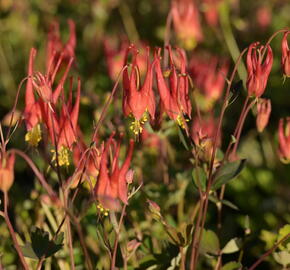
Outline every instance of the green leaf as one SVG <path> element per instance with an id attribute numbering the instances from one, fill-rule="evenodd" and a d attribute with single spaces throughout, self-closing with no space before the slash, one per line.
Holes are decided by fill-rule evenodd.
<path id="1" fill-rule="evenodd" d="M 48 232 L 36 227 L 32 227 L 31 232 L 31 243 L 26 243 L 25 246 L 21 246 L 21 248 L 25 257 L 28 257 L 34 259 L 39 259 L 43 257 L 47 258 L 51 256 L 62 248 L 62 244 L 64 237 L 63 233 L 61 233 L 57 236 L 56 240 L 49 240 L 49 236 Z"/>
<path id="2" fill-rule="evenodd" d="M 229 262 L 222 267 L 222 270 L 236 270 L 242 267 L 242 264 L 238 262 L 232 261 L 233 262 Z"/>
<path id="3" fill-rule="evenodd" d="M 223 200 L 221 201 L 222 203 L 223 204 L 233 209 L 238 211 L 239 209 L 236 205 L 231 202 L 227 200 Z"/>
<path id="4" fill-rule="evenodd" d="M 237 238 L 234 238 L 232 239 L 226 244 L 222 250 L 222 254 L 229 254 L 234 253 L 238 251 L 239 251 L 241 244 L 241 239 Z"/>
<path id="5" fill-rule="evenodd" d="M 188 144 L 187 143 L 183 132 L 181 127 L 178 126 L 178 133 L 180 140 L 187 151 L 188 150 L 189 150 Z"/>
<path id="6" fill-rule="evenodd" d="M 224 200 L 220 201 L 219 198 L 216 197 L 212 195 L 209 195 L 209 200 L 212 202 L 216 204 L 221 203 L 235 210 L 239 210 L 239 208 L 231 202 L 227 200 Z"/>
<path id="7" fill-rule="evenodd" d="M 241 172 L 245 165 L 246 159 L 241 159 L 243 160 L 240 160 L 228 163 L 222 166 L 217 172 L 215 176 L 214 181 L 211 188 L 213 189 L 211 190 L 216 190 L 220 188 L 223 185 L 227 183 L 231 180 L 233 179 Z"/>
<path id="8" fill-rule="evenodd" d="M 206 230 L 204 229 L 202 233 L 202 237 L 200 245 L 200 252 L 203 253 L 209 253 L 214 255 L 218 255 L 220 250 L 220 246 L 218 237 L 217 237 L 216 233 L 210 230 Z"/>
<path id="9" fill-rule="evenodd" d="M 278 242 L 282 239 L 287 235 L 290 233 L 290 224 L 287 224 L 285 225 L 279 230 L 278 235 L 277 242 Z M 282 250 L 286 250 L 290 251 L 290 237 L 278 246 Z"/>
<path id="10" fill-rule="evenodd" d="M 264 230 L 262 230 L 260 235 L 260 239 L 265 242 L 266 246 L 266 249 L 269 249 L 274 245 L 277 238 L 277 235 L 274 233 L 270 231 Z"/>
<path id="11" fill-rule="evenodd" d="M 206 174 L 202 168 L 198 167 L 192 170 L 192 175 L 193 181 L 196 187 L 198 188 L 200 186 L 203 192 L 204 191 L 206 190 L 206 182 L 207 178 Z"/>
<path id="12" fill-rule="evenodd" d="M 288 251 L 284 250 L 282 251 L 273 253 L 273 256 L 276 262 L 282 265 L 283 265 L 284 268 L 288 266 L 290 263 L 290 253 Z"/>
<path id="13" fill-rule="evenodd" d="M 185 241 L 182 236 L 180 232 L 179 232 L 173 227 L 167 224 L 163 224 L 165 225 L 165 229 L 167 233 L 167 234 L 169 237 L 169 241 L 173 244 L 179 246 L 183 246 Z"/>
<path id="14" fill-rule="evenodd" d="M 38 260 L 39 258 L 35 253 L 31 245 L 31 243 L 27 243 L 23 246 L 20 246 L 20 248 L 22 252 L 23 256 L 28 258 Z"/>
<path id="15" fill-rule="evenodd" d="M 232 144 L 236 143 L 237 140 L 236 139 L 232 134 L 231 136 L 231 143 L 234 143 Z"/>

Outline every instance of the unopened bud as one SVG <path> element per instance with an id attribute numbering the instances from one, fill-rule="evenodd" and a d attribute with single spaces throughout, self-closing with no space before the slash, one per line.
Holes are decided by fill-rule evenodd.
<path id="1" fill-rule="evenodd" d="M 263 132 L 268 123 L 271 111 L 271 103 L 270 99 L 260 99 L 257 105 L 257 113 L 256 124 L 258 132 Z"/>

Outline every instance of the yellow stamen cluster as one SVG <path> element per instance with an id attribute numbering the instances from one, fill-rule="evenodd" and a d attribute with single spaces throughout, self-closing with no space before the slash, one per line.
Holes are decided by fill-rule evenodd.
<path id="1" fill-rule="evenodd" d="M 102 214 L 105 216 L 108 216 L 109 212 L 109 209 L 104 208 L 100 203 L 99 205 L 98 203 L 97 208 L 100 212 Z"/>
<path id="2" fill-rule="evenodd" d="M 147 120 L 148 122 L 148 117 L 146 112 L 145 112 L 140 120 L 138 120 L 134 118 L 133 122 L 131 123 L 130 128 L 133 132 L 136 136 L 137 135 L 143 131 L 143 127 L 142 127 Z"/>
<path id="3" fill-rule="evenodd" d="M 177 124 L 183 129 L 185 129 L 186 122 L 190 121 L 189 120 L 184 118 L 183 116 L 179 115 L 178 115 L 176 119 Z"/>
<path id="4" fill-rule="evenodd" d="M 41 129 L 39 124 L 36 124 L 31 130 L 26 133 L 25 137 L 25 141 L 29 143 L 29 145 L 34 146 L 32 147 L 37 147 L 39 142 L 40 141 L 42 137 L 41 136 Z"/>
<path id="5" fill-rule="evenodd" d="M 59 150 L 57 151 L 58 157 L 58 165 L 61 166 L 68 166 L 70 165 L 69 158 L 69 149 L 67 147 L 61 146 Z M 56 158 L 56 152 L 53 148 L 51 151 L 53 153 L 52 162 L 55 162 L 55 165 L 57 165 Z"/>

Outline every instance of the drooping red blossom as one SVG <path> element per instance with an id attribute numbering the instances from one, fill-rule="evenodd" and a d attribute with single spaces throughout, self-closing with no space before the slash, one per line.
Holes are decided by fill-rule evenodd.
<path id="1" fill-rule="evenodd" d="M 12 185 L 14 181 L 14 172 L 15 154 L 13 153 L 2 153 L 0 159 L 0 189 L 2 192 L 6 192 L 9 190 Z"/>
<path id="2" fill-rule="evenodd" d="M 282 43 L 282 57 L 281 61 L 283 73 L 286 77 L 290 77 L 290 50 L 288 46 L 288 43 L 287 38 L 290 31 L 286 31 L 283 36 Z"/>
<path id="3" fill-rule="evenodd" d="M 126 63 L 128 54 L 128 47 L 131 45 L 127 39 L 123 38 L 119 41 L 114 40 L 110 37 L 106 37 L 103 42 L 105 55 L 108 71 L 110 78 L 114 81 L 116 80 L 118 75 Z M 142 41 L 138 46 L 138 50 L 137 65 L 141 76 L 145 75 L 147 70 L 147 47 Z"/>
<path id="4" fill-rule="evenodd" d="M 73 175 L 69 180 L 70 189 L 77 187 L 78 183 L 85 181 L 89 177 L 92 183 L 94 180 L 99 174 L 100 164 L 102 153 L 104 149 L 104 145 L 102 143 L 100 147 L 97 147 L 96 144 L 89 147 L 88 148 L 79 134 L 79 138 L 76 144 L 73 148 L 73 162 L 76 169 Z"/>
<path id="5" fill-rule="evenodd" d="M 258 132 L 263 132 L 268 123 L 271 112 L 271 100 L 269 99 L 260 99 L 258 103 L 257 104 L 257 113 L 256 124 Z"/>
<path id="6" fill-rule="evenodd" d="M 48 132 L 49 138 L 52 144 L 57 148 L 51 151 L 54 153 L 53 160 L 56 160 L 56 150 L 58 154 L 58 162 L 59 166 L 69 165 L 69 153 L 72 149 L 73 144 L 77 141 L 78 120 L 80 99 L 81 85 L 80 79 L 78 79 L 77 92 L 75 101 L 73 106 L 72 102 L 73 90 L 72 83 L 71 81 L 69 96 L 68 100 L 66 101 L 63 93 L 60 114 L 58 114 L 55 107 L 51 105 L 44 103 L 44 106 L 41 106 L 42 114 L 42 118 L 46 128 Z"/>
<path id="7" fill-rule="evenodd" d="M 149 49 L 147 46 L 147 70 L 145 80 L 142 86 L 140 82 L 140 77 L 138 72 L 139 68 L 137 63 L 138 51 L 134 46 L 130 46 L 128 51 L 132 50 L 133 57 L 132 64 L 131 72 L 129 77 L 128 68 L 124 70 L 123 75 L 123 80 L 124 98 L 123 105 L 124 112 L 127 117 L 130 113 L 138 120 L 140 120 L 147 109 L 152 118 L 154 118 L 155 112 L 155 104 L 153 92 L 152 87 L 152 82 L 153 72 L 152 68 L 153 64 L 150 62 L 149 53 Z"/>
<path id="8" fill-rule="evenodd" d="M 116 203 L 117 199 L 120 199 L 124 204 L 128 204 L 127 186 L 126 175 L 129 170 L 130 164 L 132 158 L 134 146 L 134 140 L 130 139 L 129 150 L 128 148 L 126 159 L 121 167 L 118 166 L 119 160 L 119 156 L 121 141 L 120 139 L 117 143 L 113 140 L 114 132 L 108 140 L 103 151 L 100 164 L 100 170 L 95 188 L 95 194 L 102 206 L 105 208 L 114 210 Z M 109 172 L 108 162 L 109 164 L 108 158 L 110 146 L 114 148 L 113 153 L 113 159 L 111 165 L 111 169 Z"/>
<path id="9" fill-rule="evenodd" d="M 279 124 L 278 131 L 279 147 L 278 154 L 281 161 L 285 163 L 289 163 L 290 161 L 290 117 L 285 118 L 287 119 L 280 119 Z"/>
<path id="10" fill-rule="evenodd" d="M 259 44 L 257 41 L 256 43 L 252 43 L 249 47 L 247 55 L 247 73 L 248 71 L 247 81 L 246 86 L 247 84 L 248 94 L 251 96 L 260 97 L 264 93 L 269 75 L 270 74 L 273 62 L 273 54 L 270 45 L 267 45 L 267 47 L 261 46 L 258 48 Z M 266 56 L 264 60 L 262 55 L 264 50 L 266 50 Z"/>
<path id="11" fill-rule="evenodd" d="M 197 117 L 194 118 L 192 122 L 191 131 L 191 137 L 196 145 L 201 145 L 207 140 L 213 140 L 216 134 L 217 130 L 217 122 L 215 118 L 210 114 L 206 116 L 203 116 L 201 120 Z M 220 146 L 221 142 L 221 134 L 218 134 L 218 144 L 216 145 Z"/>
<path id="12" fill-rule="evenodd" d="M 180 57 L 180 73 L 178 74 L 175 66 L 173 60 L 172 52 L 170 47 L 168 47 L 169 53 L 170 65 L 169 69 L 163 74 L 160 61 L 160 54 L 161 50 L 160 48 L 155 51 L 155 68 L 157 81 L 157 85 L 160 96 L 161 101 L 165 111 L 169 118 L 178 122 L 181 126 L 185 125 L 183 117 L 183 114 L 187 115 L 190 119 L 191 115 L 191 105 L 189 96 L 188 91 L 188 75 L 186 71 L 185 61 L 185 57 L 181 50 L 177 49 Z M 168 84 L 166 81 L 164 75 L 168 78 Z"/>
<path id="13" fill-rule="evenodd" d="M 272 21 L 272 11 L 270 7 L 266 5 L 259 6 L 256 12 L 256 19 L 257 23 L 261 30 L 266 30 L 271 23 Z"/>
<path id="14" fill-rule="evenodd" d="M 79 112 L 80 99 L 81 89 L 81 82 L 79 78 L 78 80 L 77 91 L 76 96 L 75 103 L 73 106 L 72 101 L 72 86 L 70 89 L 70 93 L 69 98 L 66 104 L 64 103 L 62 104 L 62 108 L 59 120 L 59 126 L 58 143 L 57 145 L 59 149 L 62 146 L 66 147 L 70 149 L 72 148 L 72 144 L 76 141 L 77 131 L 77 127 Z"/>
<path id="15" fill-rule="evenodd" d="M 213 150 L 214 145 L 214 141 L 217 131 L 217 121 L 213 116 L 212 114 L 207 114 L 209 115 L 205 115 L 200 119 L 197 117 L 194 118 L 192 122 L 191 131 L 190 133 L 191 137 L 195 144 L 197 148 L 198 157 L 205 161 L 209 161 L 211 158 Z M 221 131 L 217 136 L 217 146 L 218 148 L 221 144 Z"/>
<path id="16" fill-rule="evenodd" d="M 35 57 L 37 52 L 36 53 L 36 49 L 32 48 L 30 51 L 30 54 L 28 68 L 28 75 L 26 87 L 25 98 L 25 103 L 24 116 L 26 127 L 28 132 L 38 125 L 41 120 L 41 114 L 40 105 L 39 101 L 36 101 L 34 93 L 33 84 L 34 62 Z"/>
<path id="17" fill-rule="evenodd" d="M 160 136 L 156 133 L 149 132 L 145 127 L 144 129 L 141 136 L 141 140 L 145 147 L 148 148 L 150 148 L 159 151 L 161 146 L 161 140 Z"/>
<path id="18" fill-rule="evenodd" d="M 195 47 L 196 43 L 200 42 L 203 38 L 202 30 L 200 23 L 199 12 L 195 1 L 189 0 L 171 0 L 171 12 L 173 20 L 174 28 L 178 38 L 183 44 L 186 48 L 191 49 Z"/>
<path id="19" fill-rule="evenodd" d="M 153 73 L 153 64 L 150 60 L 149 55 L 149 47 L 147 47 L 147 70 L 143 85 L 141 85 L 141 81 L 139 73 L 138 58 L 138 51 L 133 44 L 128 49 L 127 54 L 132 51 L 132 62 L 130 75 L 127 67 L 123 72 L 123 111 L 125 116 L 131 115 L 136 119 L 131 127 L 134 133 L 137 134 L 142 131 L 142 125 L 147 119 L 145 114 L 147 110 L 151 118 L 154 119 L 155 115 L 155 100 L 153 91 L 152 87 Z"/>
<path id="20" fill-rule="evenodd" d="M 56 104 L 58 98 L 62 90 L 70 69 L 74 59 L 70 57 L 70 59 L 64 73 L 63 74 L 56 87 L 53 90 L 53 83 L 54 85 L 56 75 L 59 70 L 59 67 L 62 61 L 62 57 L 60 57 L 57 64 L 54 69 L 48 69 L 47 73 L 44 75 L 40 72 L 35 72 L 33 76 L 33 80 L 32 83 L 35 90 L 44 103 L 49 103 Z M 50 67 L 52 67 L 51 64 Z"/>
<path id="21" fill-rule="evenodd" d="M 127 50 L 129 44 L 126 40 L 122 40 L 117 48 L 116 44 L 115 47 L 113 43 L 109 38 L 105 38 L 103 42 L 106 60 L 108 71 L 110 78 L 114 81 L 116 80 L 119 73 L 122 69 L 126 60 Z"/>
<path id="22" fill-rule="evenodd" d="M 46 65 L 47 71 L 52 68 L 51 67 L 51 66 L 55 67 L 57 64 L 60 57 L 62 58 L 62 64 L 68 63 L 69 62 L 71 58 L 75 58 L 76 37 L 75 28 L 75 24 L 73 20 L 70 19 L 66 22 L 68 22 L 69 28 L 69 37 L 66 43 L 63 43 L 60 36 L 59 27 L 59 23 L 55 20 L 50 26 L 49 32 L 48 34 L 47 49 L 47 53 L 46 57 L 47 57 Z"/>
<path id="23" fill-rule="evenodd" d="M 36 147 L 41 137 L 40 127 L 38 123 L 43 120 L 49 132 L 52 142 L 54 142 L 54 134 L 58 134 L 63 128 L 54 110 L 59 97 L 62 91 L 71 66 L 74 58 L 71 58 L 62 76 L 55 86 L 55 78 L 62 60 L 61 56 L 57 64 L 54 69 L 50 70 L 44 75 L 40 72 L 36 72 L 34 69 L 34 62 L 37 51 L 31 48 L 28 71 L 28 75 L 25 98 L 25 105 L 24 116 L 28 132 L 25 139 L 32 145 Z M 36 92 L 38 97 L 34 96 Z"/>
<path id="24" fill-rule="evenodd" d="M 99 170 L 102 151 L 103 151 L 103 147 L 97 147 L 95 146 L 88 148 L 84 142 L 80 139 L 74 147 L 73 150 L 73 161 L 75 166 L 79 171 L 83 171 L 85 168 L 85 173 L 89 175 L 90 176 L 95 177 L 99 174 Z"/>
<path id="25" fill-rule="evenodd" d="M 205 17 L 206 21 L 210 26 L 215 27 L 218 25 L 219 16 L 218 11 L 218 6 L 220 2 L 220 0 L 203 0 Z"/>
<path id="26" fill-rule="evenodd" d="M 225 83 L 228 70 L 228 62 L 215 56 L 205 55 L 207 56 L 197 55 L 193 55 L 190 61 L 189 68 L 190 74 L 194 84 L 197 88 L 200 94 L 204 97 L 205 101 L 205 108 L 209 109 L 213 106 L 216 101 L 220 99 L 223 93 Z"/>

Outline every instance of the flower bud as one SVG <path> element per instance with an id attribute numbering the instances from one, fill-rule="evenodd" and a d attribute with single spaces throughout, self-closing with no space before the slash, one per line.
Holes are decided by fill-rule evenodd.
<path id="1" fill-rule="evenodd" d="M 8 154 L 10 155 L 6 155 L 1 158 L 0 169 L 0 190 L 4 192 L 6 192 L 9 190 L 13 183 L 14 179 L 14 171 L 15 155 L 13 154 Z"/>
<path id="2" fill-rule="evenodd" d="M 257 113 L 256 124 L 258 132 L 263 132 L 268 123 L 271 111 L 271 103 L 270 99 L 260 99 L 257 105 Z"/>
<path id="3" fill-rule="evenodd" d="M 282 68 L 283 72 L 286 77 L 290 77 L 290 50 L 288 46 L 287 37 L 290 32 L 290 31 L 286 31 L 288 32 L 285 32 L 283 37 L 282 44 L 282 62 L 281 60 Z"/>
<path id="4" fill-rule="evenodd" d="M 280 119 L 279 123 L 278 134 L 279 144 L 279 148 L 278 152 L 280 160 L 284 163 L 290 163 L 290 117 L 287 117 L 286 119 L 286 123 L 284 126 L 284 119 Z"/>

